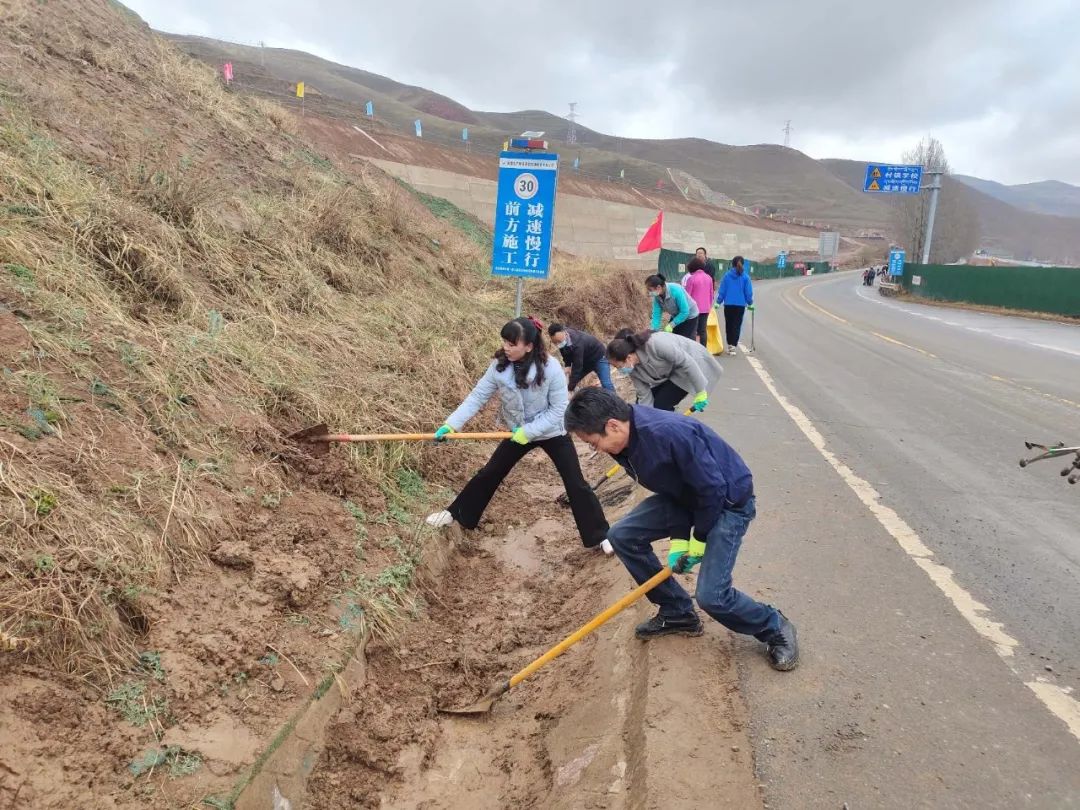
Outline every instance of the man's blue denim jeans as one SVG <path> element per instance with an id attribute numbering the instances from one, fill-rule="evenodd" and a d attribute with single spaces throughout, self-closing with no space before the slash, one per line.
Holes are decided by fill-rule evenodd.
<path id="1" fill-rule="evenodd" d="M 706 553 L 699 567 L 695 597 L 701 609 L 733 632 L 763 637 L 779 628 L 780 616 L 776 609 L 753 599 L 732 587 L 732 573 L 743 538 L 756 513 L 755 499 L 751 497 L 745 505 L 727 507 L 706 539 Z M 609 528 L 608 538 L 616 553 L 637 583 L 641 584 L 660 571 L 662 567 L 652 548 L 653 541 L 670 537 L 688 539 L 692 515 L 686 508 L 666 496 L 652 495 L 643 501 L 625 517 Z M 659 607 L 662 618 L 671 619 L 693 614 L 693 600 L 673 576 L 650 591 L 646 597 Z"/>

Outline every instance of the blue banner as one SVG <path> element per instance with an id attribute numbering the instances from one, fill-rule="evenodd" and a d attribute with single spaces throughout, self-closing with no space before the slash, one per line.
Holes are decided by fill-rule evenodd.
<path id="1" fill-rule="evenodd" d="M 365 110 L 366 114 L 369 118 L 374 116 L 374 107 L 373 102 L 369 100 L 366 104 Z"/>
<path id="2" fill-rule="evenodd" d="M 878 193 L 919 193 L 921 185 L 922 166 L 916 165 L 868 164 L 866 169 L 863 192 Z"/>
<path id="3" fill-rule="evenodd" d="M 416 137 L 422 137 L 422 127 L 420 118 L 414 121 L 415 133 Z"/>
<path id="4" fill-rule="evenodd" d="M 902 276 L 904 271 L 905 250 L 895 249 L 889 252 L 888 265 L 888 272 L 890 276 Z"/>
<path id="5" fill-rule="evenodd" d="M 492 275 L 544 279 L 548 277 L 554 225 L 554 210 L 558 172 L 558 156 L 554 154 L 510 152 L 505 151 L 500 153 L 498 188 L 495 215 L 492 264 Z"/>

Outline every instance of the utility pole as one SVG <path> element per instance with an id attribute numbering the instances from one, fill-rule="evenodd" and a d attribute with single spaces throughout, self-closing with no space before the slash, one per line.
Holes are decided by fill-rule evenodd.
<path id="1" fill-rule="evenodd" d="M 922 188 L 930 191 L 930 201 L 921 261 L 924 265 L 929 264 L 929 259 L 935 218 L 941 184 L 942 171 L 929 171 L 924 173 L 932 177 L 932 185 Z"/>
<path id="2" fill-rule="evenodd" d="M 783 131 L 785 136 L 784 141 L 784 147 L 790 147 L 790 139 L 792 128 L 790 119 L 786 121 L 786 124 L 782 131 Z"/>
<path id="3" fill-rule="evenodd" d="M 575 124 L 577 116 L 575 109 L 577 104 L 575 101 L 568 104 L 570 109 L 567 119 L 569 123 L 566 142 L 569 146 L 577 143 L 576 124 Z"/>

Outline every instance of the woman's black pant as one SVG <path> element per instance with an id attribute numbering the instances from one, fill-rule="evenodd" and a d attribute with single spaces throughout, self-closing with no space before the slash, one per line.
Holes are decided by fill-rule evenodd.
<path id="1" fill-rule="evenodd" d="M 742 306 L 724 305 L 724 313 L 727 344 L 729 348 L 734 347 L 738 345 L 746 307 Z"/>
<path id="2" fill-rule="evenodd" d="M 583 477 L 575 447 L 569 435 L 563 435 L 522 445 L 508 440 L 502 441 L 496 448 L 491 458 L 463 488 L 448 510 L 457 522 L 467 529 L 476 528 L 490 500 L 501 483 L 518 462 L 534 448 L 539 447 L 550 457 L 562 479 L 580 536 L 586 547 L 598 546 L 606 537 L 609 526 L 598 498 Z"/>
<path id="3" fill-rule="evenodd" d="M 661 410 L 674 411 L 676 407 L 689 393 L 671 381 L 670 379 L 652 388 L 651 390 L 653 397 L 653 407 Z"/>
<path id="4" fill-rule="evenodd" d="M 708 312 L 700 314 L 697 319 L 696 334 L 698 340 L 701 344 L 706 346 L 708 345 L 707 334 L 707 329 L 709 314 Z"/>
<path id="5" fill-rule="evenodd" d="M 673 333 L 692 340 L 696 340 L 697 330 L 697 318 L 689 318 L 673 328 Z"/>

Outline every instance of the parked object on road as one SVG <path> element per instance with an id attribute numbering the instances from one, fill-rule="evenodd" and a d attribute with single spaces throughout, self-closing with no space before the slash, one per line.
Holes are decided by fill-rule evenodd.
<path id="1" fill-rule="evenodd" d="M 1036 461 L 1065 457 L 1071 455 L 1075 456 L 1069 466 L 1061 470 L 1060 475 L 1067 478 L 1069 484 L 1075 484 L 1080 483 L 1080 446 L 1066 447 L 1063 442 L 1053 446 L 1047 446 L 1030 442 L 1025 442 L 1026 449 L 1033 450 L 1037 449 L 1043 452 L 1031 458 L 1020 460 L 1019 465 L 1023 468 Z"/>

